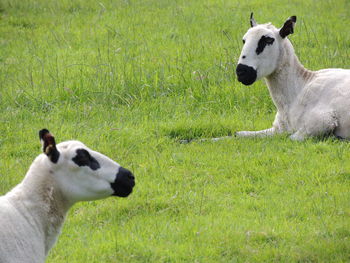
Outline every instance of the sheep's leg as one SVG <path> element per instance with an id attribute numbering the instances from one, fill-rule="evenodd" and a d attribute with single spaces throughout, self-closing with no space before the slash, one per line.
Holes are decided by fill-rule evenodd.
<path id="1" fill-rule="evenodd" d="M 298 130 L 298 131 L 291 135 L 290 138 L 291 140 L 298 141 L 304 141 L 302 140 L 306 139 L 307 135 L 301 130 Z"/>
<path id="2" fill-rule="evenodd" d="M 240 131 L 235 133 L 235 136 L 238 137 L 262 137 L 271 136 L 276 133 L 277 133 L 275 128 L 274 127 L 269 129 L 258 131 Z M 212 141 L 214 142 L 226 139 L 230 139 L 234 137 L 232 136 L 225 136 L 221 137 L 211 138 L 206 138 L 190 140 L 186 139 L 180 140 L 180 143 L 185 144 L 189 143 L 193 141 L 205 142 L 206 141 Z"/>
<path id="3" fill-rule="evenodd" d="M 276 128 L 272 127 L 272 128 L 264 130 L 258 131 L 240 131 L 235 133 L 235 136 L 238 137 L 262 137 L 271 136 L 277 133 L 280 133 Z M 232 136 L 223 136 L 225 137 L 207 138 L 198 139 L 190 140 L 186 139 L 180 140 L 180 143 L 185 144 L 189 143 L 193 141 L 205 142 L 206 141 L 214 141 L 214 142 L 226 139 L 230 139 L 234 137 Z"/>
<path id="4" fill-rule="evenodd" d="M 279 112 L 277 112 L 273 123 L 272 128 L 267 129 L 258 131 L 239 131 L 235 133 L 235 136 L 240 137 L 267 137 L 282 133 L 282 132 L 287 131 L 286 126 L 286 124 L 283 117 L 282 116 Z"/>
<path id="5" fill-rule="evenodd" d="M 240 131 L 235 133 L 235 136 L 240 137 L 265 137 L 272 136 L 280 132 L 274 127 L 273 127 L 268 129 L 257 131 Z"/>
<path id="6" fill-rule="evenodd" d="M 290 136 L 291 140 L 302 141 L 308 137 L 319 136 L 327 136 L 331 134 L 335 129 L 338 125 L 338 120 L 336 116 L 335 112 L 331 111 L 324 112 L 314 110 L 305 117 L 304 124 L 299 130 Z"/>

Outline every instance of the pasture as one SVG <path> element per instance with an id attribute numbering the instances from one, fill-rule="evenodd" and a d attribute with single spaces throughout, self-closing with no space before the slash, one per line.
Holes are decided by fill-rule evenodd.
<path id="1" fill-rule="evenodd" d="M 109 156 L 134 173 L 137 182 L 134 191 L 127 199 L 116 198 L 77 204 L 70 212 L 58 242 L 49 255 L 48 262 L 338 262 L 349 262 L 350 255 L 350 143 L 332 138 L 294 142 L 285 135 L 264 139 L 235 138 L 214 142 L 209 141 L 180 144 L 181 140 L 231 135 L 238 130 L 256 130 L 270 128 L 276 111 L 263 80 L 247 88 L 237 81 L 234 71 L 242 45 L 242 36 L 249 27 L 249 15 L 252 10 L 258 23 L 270 22 L 279 27 L 291 14 L 298 17 L 294 34 L 289 37 L 302 64 L 312 70 L 333 67 L 350 68 L 350 2 L 346 0 L 281 0 L 251 1 L 223 0 L 150 0 L 78 1 L 30 0 L 0 0 L 0 195 L 4 194 L 21 181 L 34 158 L 41 152 L 37 132 L 46 127 L 60 140 L 78 139 L 90 147 Z"/>

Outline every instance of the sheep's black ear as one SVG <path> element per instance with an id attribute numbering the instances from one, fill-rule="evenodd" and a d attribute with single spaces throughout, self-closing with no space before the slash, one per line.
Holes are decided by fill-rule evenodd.
<path id="1" fill-rule="evenodd" d="M 251 27 L 253 27 L 257 26 L 257 23 L 253 17 L 253 12 L 251 12 L 250 19 L 250 23 Z"/>
<path id="2" fill-rule="evenodd" d="M 59 151 L 57 150 L 54 136 L 46 129 L 43 129 L 39 131 L 39 137 L 43 147 L 43 151 L 53 163 L 57 163 L 58 160 L 60 155 Z"/>
<path id="3" fill-rule="evenodd" d="M 287 19 L 282 28 L 280 29 L 279 33 L 282 38 L 284 38 L 288 36 L 288 35 L 293 33 L 294 31 L 294 26 L 296 22 L 296 16 L 291 16 L 291 17 Z"/>

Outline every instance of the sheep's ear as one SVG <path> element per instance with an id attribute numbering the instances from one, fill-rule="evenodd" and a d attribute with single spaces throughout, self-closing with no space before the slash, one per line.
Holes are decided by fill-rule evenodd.
<path id="1" fill-rule="evenodd" d="M 57 150 L 54 136 L 46 129 L 43 129 L 39 131 L 39 137 L 43 147 L 43 151 L 53 163 L 57 163 L 58 160 L 60 155 L 59 151 Z"/>
<path id="2" fill-rule="evenodd" d="M 253 12 L 251 12 L 250 19 L 250 23 L 251 27 L 253 27 L 257 26 L 257 23 L 253 17 Z"/>
<path id="3" fill-rule="evenodd" d="M 283 26 L 280 30 L 279 33 L 282 38 L 284 38 L 288 36 L 288 35 L 293 33 L 294 31 L 294 26 L 296 22 L 296 16 L 291 16 L 291 17 L 287 19 Z"/>

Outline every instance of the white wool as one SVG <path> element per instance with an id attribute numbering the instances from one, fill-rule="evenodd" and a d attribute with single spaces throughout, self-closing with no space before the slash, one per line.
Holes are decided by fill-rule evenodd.
<path id="1" fill-rule="evenodd" d="M 257 71 L 257 79 L 264 77 L 272 99 L 277 109 L 277 113 L 272 128 L 259 131 L 241 131 L 236 133 L 237 136 L 268 136 L 285 132 L 291 134 L 291 139 L 296 140 L 302 140 L 311 136 L 321 136 L 328 135 L 332 133 L 336 136 L 346 139 L 350 139 L 350 70 L 340 69 L 325 69 L 317 71 L 311 71 L 306 69 L 302 66 L 294 52 L 294 48 L 288 38 L 282 38 L 279 34 L 279 30 L 270 25 L 263 24 L 249 29 L 244 37 L 246 43 L 244 46 L 238 63 L 244 64 L 253 68 Z M 273 45 L 267 46 L 261 54 L 257 55 L 255 51 L 258 41 L 263 35 L 275 38 Z"/>
<path id="2" fill-rule="evenodd" d="M 88 148 L 83 144 L 77 141 L 68 141 L 57 145 L 60 155 L 58 162 L 54 163 L 44 154 L 40 154 L 33 162 L 22 182 L 5 195 L 0 197 L 0 263 L 43 263 L 49 251 L 56 242 L 66 215 L 69 209 L 75 202 L 87 200 L 94 200 L 108 197 L 114 193 L 111 185 L 115 180 L 120 167 L 117 163 L 105 156 Z M 76 149 L 86 149 L 101 165 L 101 169 L 93 170 L 86 166 L 79 166 L 71 160 L 76 154 Z"/>

